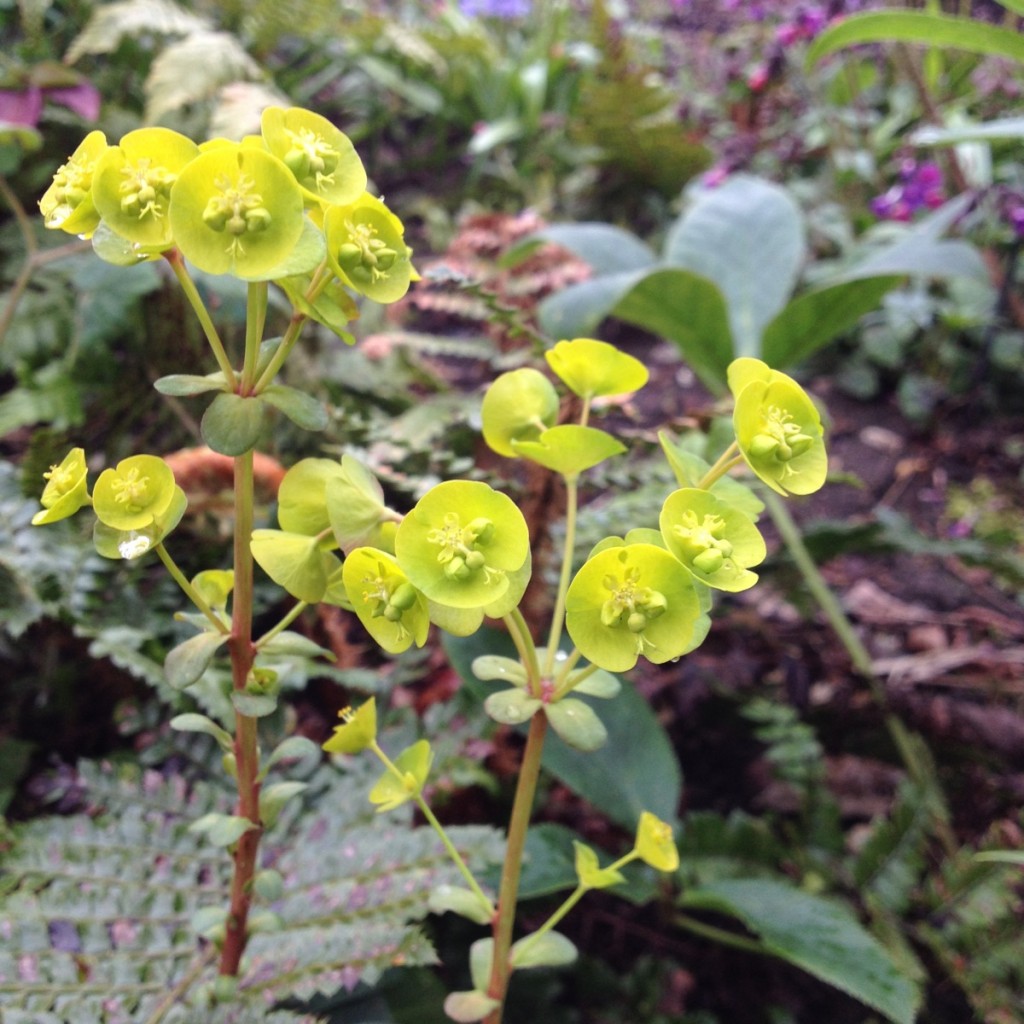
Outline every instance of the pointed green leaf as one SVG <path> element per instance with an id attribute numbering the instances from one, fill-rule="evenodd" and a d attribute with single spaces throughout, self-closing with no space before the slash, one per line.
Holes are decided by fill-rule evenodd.
<path id="1" fill-rule="evenodd" d="M 185 374 L 175 374 L 162 377 L 154 382 L 154 388 L 161 394 L 178 397 L 186 397 L 216 390 L 223 390 L 225 383 L 223 373 L 217 372 L 204 376 Z"/>
<path id="2" fill-rule="evenodd" d="M 216 452 L 233 457 L 244 454 L 256 446 L 264 427 L 266 416 L 266 408 L 262 399 L 257 396 L 243 397 L 233 393 L 221 393 L 215 397 L 202 418 L 201 431 L 204 441 Z"/>
<path id="3" fill-rule="evenodd" d="M 293 631 L 285 630 L 275 636 L 266 643 L 260 646 L 260 650 L 264 655 L 293 656 L 311 658 L 324 658 L 331 661 L 337 660 L 335 654 L 328 649 L 323 647 L 307 637 Z"/>
<path id="4" fill-rule="evenodd" d="M 827 55 L 849 47 L 866 43 L 895 42 L 914 43 L 942 49 L 953 48 L 986 55 L 1007 57 L 1020 63 L 1024 62 L 1024 37 L 1014 29 L 1000 27 L 969 18 L 960 18 L 921 11 L 878 11 L 857 13 L 835 22 L 814 40 L 805 56 L 806 66 L 811 67 Z"/>
<path id="5" fill-rule="evenodd" d="M 224 750 L 229 751 L 233 748 L 233 738 L 229 733 L 207 716 L 196 713 L 186 713 L 174 717 L 168 724 L 177 731 L 202 733 L 213 737 Z"/>
<path id="6" fill-rule="evenodd" d="M 574 944 L 566 936 L 554 931 L 549 931 L 542 934 L 523 938 L 514 943 L 511 949 L 511 961 L 514 969 L 526 969 L 540 967 L 553 967 L 564 966 L 575 962 L 578 956 L 578 952 Z"/>
<path id="7" fill-rule="evenodd" d="M 683 894 L 684 907 L 710 910 L 738 917 L 746 926 L 759 935 L 767 951 L 799 967 L 877 1011 L 896 1024 L 913 1024 L 921 998 L 917 987 L 899 971 L 889 952 L 842 905 L 803 891 L 790 884 L 774 879 L 733 879 L 714 882 Z"/>
<path id="8" fill-rule="evenodd" d="M 198 681 L 211 662 L 217 651 L 228 640 L 228 635 L 214 632 L 204 632 L 190 638 L 169 651 L 165 659 L 164 667 L 168 682 L 174 689 L 181 690 Z"/>
<path id="9" fill-rule="evenodd" d="M 272 384 L 261 393 L 262 398 L 280 411 L 299 427 L 311 431 L 321 431 L 325 429 L 329 421 L 326 409 L 323 404 L 313 396 L 286 385 Z"/>
<path id="10" fill-rule="evenodd" d="M 262 694 L 251 694 L 244 691 L 232 691 L 231 696 L 232 705 L 238 713 L 246 717 L 253 718 L 265 717 L 277 711 L 277 700 L 274 696 Z"/>
<path id="11" fill-rule="evenodd" d="M 242 816 L 213 813 L 208 813 L 198 819 L 190 825 L 188 831 L 205 834 L 211 843 L 216 846 L 225 847 L 232 845 L 247 832 L 258 827 L 255 823 Z"/>
<path id="12" fill-rule="evenodd" d="M 308 783 L 296 781 L 283 781 L 273 785 L 262 787 L 259 796 L 259 812 L 261 821 L 265 827 L 270 827 L 275 823 L 285 804 L 291 799 L 308 788 Z"/>
<path id="13" fill-rule="evenodd" d="M 431 913 L 440 914 L 450 911 L 481 925 L 489 924 L 493 916 L 493 909 L 470 889 L 443 883 L 431 890 L 428 900 L 428 905 Z"/>

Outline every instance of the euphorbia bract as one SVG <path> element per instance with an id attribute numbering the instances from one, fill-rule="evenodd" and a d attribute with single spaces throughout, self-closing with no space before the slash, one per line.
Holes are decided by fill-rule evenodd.
<path id="1" fill-rule="evenodd" d="M 100 215 L 96 209 L 92 194 L 92 183 L 97 164 L 108 148 L 105 135 L 100 131 L 93 131 L 88 134 L 65 164 L 61 166 L 39 204 L 47 228 L 58 229 L 87 238 L 91 236 L 100 221 Z"/>
<path id="2" fill-rule="evenodd" d="M 733 361 L 728 370 L 729 385 L 735 399 L 734 422 L 737 442 L 745 460 L 756 475 L 773 489 L 782 494 L 806 495 L 818 490 L 827 476 L 827 462 L 820 416 L 812 401 L 796 381 L 756 359 L 745 357 Z"/>
<path id="3" fill-rule="evenodd" d="M 92 195 L 99 216 L 116 234 L 145 249 L 158 252 L 170 248 L 174 243 L 169 212 L 171 191 L 181 172 L 199 153 L 198 146 L 190 139 L 169 129 L 156 127 L 138 129 L 125 135 L 116 146 L 109 147 L 99 159 L 93 176 Z"/>

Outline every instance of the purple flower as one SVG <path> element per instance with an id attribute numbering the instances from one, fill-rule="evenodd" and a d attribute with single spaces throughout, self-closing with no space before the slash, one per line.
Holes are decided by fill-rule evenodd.
<path id="1" fill-rule="evenodd" d="M 531 11 L 532 4 L 531 0 L 461 0 L 460 9 L 463 14 L 469 17 L 490 17 L 508 20 L 526 17 Z"/>
<path id="2" fill-rule="evenodd" d="M 872 212 L 881 219 L 909 221 L 916 212 L 923 209 L 934 209 L 942 205 L 946 200 L 941 170 L 936 163 L 929 161 L 919 163 L 913 158 L 907 158 L 901 161 L 899 168 L 899 181 L 881 195 L 874 198 L 870 204 Z"/>

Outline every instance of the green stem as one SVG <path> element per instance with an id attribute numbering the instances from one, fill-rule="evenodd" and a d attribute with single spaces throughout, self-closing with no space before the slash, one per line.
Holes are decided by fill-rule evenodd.
<path id="1" fill-rule="evenodd" d="M 230 389 L 234 391 L 237 386 L 236 376 L 212 319 L 185 265 L 184 259 L 177 249 L 172 248 L 163 254 L 165 259 L 170 266 L 198 319 L 220 369 Z"/>
<path id="2" fill-rule="evenodd" d="M 494 905 L 482 890 L 453 842 L 420 793 L 416 793 L 415 799 L 421 811 L 428 822 L 434 829 L 440 838 L 452 860 L 472 891 L 487 908 L 492 916 L 495 912 Z"/>
<path id="3" fill-rule="evenodd" d="M 854 668 L 867 684 L 875 702 L 882 712 L 886 728 L 910 776 L 923 787 L 930 788 L 934 783 L 928 764 L 920 757 L 911 737 L 901 720 L 889 710 L 888 694 L 873 668 L 871 655 L 855 630 L 836 596 L 825 580 L 805 544 L 800 530 L 784 501 L 774 492 L 764 489 L 762 495 L 769 513 L 790 555 L 801 574 L 808 589 L 848 654 Z M 936 825 L 941 839 L 951 853 L 957 846 L 946 822 L 936 819 Z"/>
<path id="4" fill-rule="evenodd" d="M 722 454 L 697 485 L 698 489 L 708 489 L 719 479 L 724 476 L 734 467 L 743 462 L 743 457 L 739 453 L 738 442 L 733 442 Z"/>
<path id="5" fill-rule="evenodd" d="M 241 383 L 241 394 L 246 395 L 250 394 L 254 385 L 260 347 L 262 341 L 268 304 L 268 282 L 250 282 L 247 291 L 247 307 L 245 349 Z"/>
<path id="6" fill-rule="evenodd" d="M 768 956 L 768 952 L 761 943 L 726 930 L 704 923 L 685 914 L 676 914 L 673 918 L 673 923 L 679 927 L 692 933 L 742 951 Z"/>
<path id="7" fill-rule="evenodd" d="M 555 605 L 553 613 L 543 672 L 544 678 L 549 678 L 552 674 L 564 624 L 566 597 L 572 570 L 574 550 L 578 502 L 578 477 L 566 477 L 566 528 L 562 562 Z"/>
<path id="8" fill-rule="evenodd" d="M 228 633 L 228 628 L 186 578 L 162 543 L 158 543 L 155 548 L 156 552 L 172 577 L 186 595 L 203 615 L 211 622 L 218 632 L 224 634 Z"/>
<path id="9" fill-rule="evenodd" d="M 274 638 L 290 626 L 309 605 L 308 602 L 299 601 L 278 623 L 254 642 L 254 648 L 258 650 L 267 644 Z"/>
<path id="10" fill-rule="evenodd" d="M 534 643 L 527 624 L 518 606 L 502 617 L 507 629 L 527 673 L 527 686 L 531 694 L 539 697 L 539 689 L 540 673 L 536 647 Z"/>
<path id="11" fill-rule="evenodd" d="M 517 952 L 522 952 L 534 944 L 540 937 L 553 929 L 571 911 L 587 892 L 591 891 L 591 887 L 580 884 L 577 887 L 555 912 L 535 931 L 522 941 Z"/>
<path id="12" fill-rule="evenodd" d="M 259 756 L 256 718 L 235 712 L 236 721 L 234 749 L 238 792 L 236 814 L 247 818 L 257 826 L 247 832 L 238 840 L 233 853 L 234 864 L 226 936 L 222 949 L 219 970 L 220 974 L 237 976 L 247 941 L 247 920 L 252 901 L 252 887 L 262 829 L 259 812 Z M 255 657 L 255 648 L 252 641 L 254 570 L 250 542 L 254 521 L 253 455 L 251 451 L 234 459 L 235 524 L 234 543 L 234 575 L 232 627 L 228 645 L 231 656 L 233 690 L 244 693 Z"/>
<path id="13" fill-rule="evenodd" d="M 487 994 L 503 1005 L 511 971 L 509 960 L 525 842 L 540 772 L 540 766 L 547 726 L 547 717 L 540 712 L 531 719 L 515 794 L 508 832 L 506 852 L 499 890 L 497 913 L 494 925 L 494 945 L 492 971 Z M 485 1018 L 484 1024 L 501 1024 L 502 1009 L 501 1004 Z"/>
<path id="14" fill-rule="evenodd" d="M 253 386 L 253 393 L 258 394 L 271 384 L 299 338 L 302 328 L 308 317 L 295 307 L 287 329 L 273 356 Z M 312 302 L 332 279 L 333 274 L 325 261 L 312 276 L 311 283 L 304 296 L 306 300 Z"/>

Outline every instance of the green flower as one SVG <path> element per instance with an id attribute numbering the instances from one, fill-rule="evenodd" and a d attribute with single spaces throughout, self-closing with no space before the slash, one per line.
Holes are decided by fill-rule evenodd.
<path id="1" fill-rule="evenodd" d="M 405 243 L 403 224 L 380 199 L 365 192 L 357 201 L 345 206 L 331 206 L 323 217 L 329 262 L 336 275 L 355 291 L 377 302 L 385 304 L 395 302 L 405 294 L 412 280 L 418 279 L 411 262 L 411 251 Z"/>
<path id="2" fill-rule="evenodd" d="M 71 516 L 91 500 L 87 492 L 87 468 L 83 448 L 73 448 L 59 465 L 51 465 L 48 471 L 43 474 L 46 482 L 40 501 L 43 506 L 43 510 L 35 514 L 31 521 L 33 525 L 48 524 Z"/>
<path id="3" fill-rule="evenodd" d="M 823 440 L 823 429 L 818 411 L 805 391 L 793 379 L 758 360 L 745 357 L 731 362 L 728 371 L 729 386 L 735 398 L 734 427 L 740 451 L 753 472 L 765 483 L 780 494 L 811 494 L 822 486 L 827 475 L 827 457 Z"/>
<path id="4" fill-rule="evenodd" d="M 456 608 L 486 608 L 491 615 L 503 614 L 495 606 L 510 590 L 510 575 L 522 568 L 530 554 L 528 529 L 521 512 L 512 500 L 482 482 L 450 481 L 437 485 L 425 494 L 401 523 L 395 537 L 396 558 L 412 584 L 432 601 Z"/>
<path id="5" fill-rule="evenodd" d="M 511 458 L 519 457 L 520 453 L 513 448 L 512 441 L 534 442 L 546 431 L 555 425 L 559 410 L 559 398 L 551 381 L 537 370 L 528 367 L 504 373 L 497 377 L 485 393 L 481 409 L 482 427 L 485 442 L 498 454 Z"/>
<path id="6" fill-rule="evenodd" d="M 92 193 L 97 211 L 110 229 L 123 238 L 145 249 L 163 252 L 175 243 L 169 211 L 171 190 L 181 172 L 199 153 L 198 146 L 185 136 L 166 128 L 139 128 L 125 135 L 117 146 L 109 147 L 98 161 L 94 175 Z"/>
<path id="7" fill-rule="evenodd" d="M 91 193 L 95 170 L 100 158 L 108 148 L 105 135 L 100 131 L 93 131 L 86 136 L 70 158 L 57 171 L 50 186 L 40 200 L 39 205 L 47 228 L 60 230 L 86 238 L 91 236 L 101 220 Z"/>
<path id="8" fill-rule="evenodd" d="M 350 139 L 325 118 L 302 108 L 269 107 L 263 112 L 261 122 L 262 136 L 269 151 L 288 167 L 308 200 L 322 204 L 349 205 L 358 200 L 366 188 L 367 175 Z"/>
<path id="9" fill-rule="evenodd" d="M 660 664 L 678 657 L 697 646 L 706 634 L 709 623 L 701 608 L 689 574 L 682 570 L 678 560 L 663 548 L 652 544 L 639 543 L 605 549 L 588 559 L 570 584 L 566 600 L 566 627 L 574 643 L 586 659 L 609 671 L 620 672 L 632 668 L 641 654 L 652 662 Z"/>
<path id="10" fill-rule="evenodd" d="M 230 273 L 245 280 L 270 280 L 280 268 L 286 268 L 304 229 L 302 193 L 288 168 L 274 156 L 252 144 L 222 144 L 205 150 L 182 171 L 171 193 L 170 220 L 175 241 L 185 258 L 201 270 L 213 274 Z"/>
<path id="11" fill-rule="evenodd" d="M 343 721 L 342 725 L 335 727 L 333 736 L 323 744 L 323 749 L 330 753 L 355 754 L 370 747 L 376 742 L 377 722 L 375 699 L 372 697 L 354 712 L 349 706 L 341 710 L 338 715 Z"/>
<path id="12" fill-rule="evenodd" d="M 138 455 L 121 460 L 116 468 L 104 470 L 96 482 L 93 497 L 93 506 L 99 521 L 117 531 L 140 530 L 149 526 L 167 511 L 175 497 L 176 487 L 173 472 L 163 459 L 149 455 Z"/>
<path id="13" fill-rule="evenodd" d="M 717 589 L 733 592 L 742 591 L 754 585 L 759 577 L 747 567 L 759 564 L 766 556 L 765 543 L 756 526 L 746 515 L 707 491 L 695 488 L 682 488 L 669 495 L 663 506 L 660 517 L 660 528 L 666 546 L 700 582 Z"/>
<path id="14" fill-rule="evenodd" d="M 112 526 L 98 519 L 94 525 L 93 536 L 94 547 L 101 556 L 113 560 L 133 560 L 143 556 L 163 541 L 178 524 L 187 508 L 187 499 L 183 490 L 175 485 L 172 490 L 170 500 L 166 508 L 143 527 L 124 529 Z"/>
<path id="15" fill-rule="evenodd" d="M 648 811 L 644 811 L 640 818 L 634 849 L 644 862 L 662 872 L 673 872 L 679 867 L 679 857 L 671 826 Z"/>
<path id="16" fill-rule="evenodd" d="M 361 547 L 348 554 L 343 563 L 343 579 L 347 595 L 359 619 L 377 643 L 389 653 L 396 654 L 406 650 L 414 643 L 420 648 L 425 643 L 430 623 L 426 598 L 412 585 L 394 558 L 386 553 L 369 547 Z"/>
<path id="17" fill-rule="evenodd" d="M 648 371 L 640 361 L 607 343 L 593 339 L 580 338 L 569 341 L 561 341 L 544 354 L 549 366 L 574 393 L 583 398 L 622 394 L 639 390 L 648 382 Z"/>
<path id="18" fill-rule="evenodd" d="M 402 752 L 395 760 L 394 766 L 398 774 L 389 768 L 382 776 L 372 789 L 369 795 L 370 802 L 376 804 L 378 813 L 392 810 L 420 794 L 428 776 L 434 755 L 427 740 L 420 740 Z"/>

